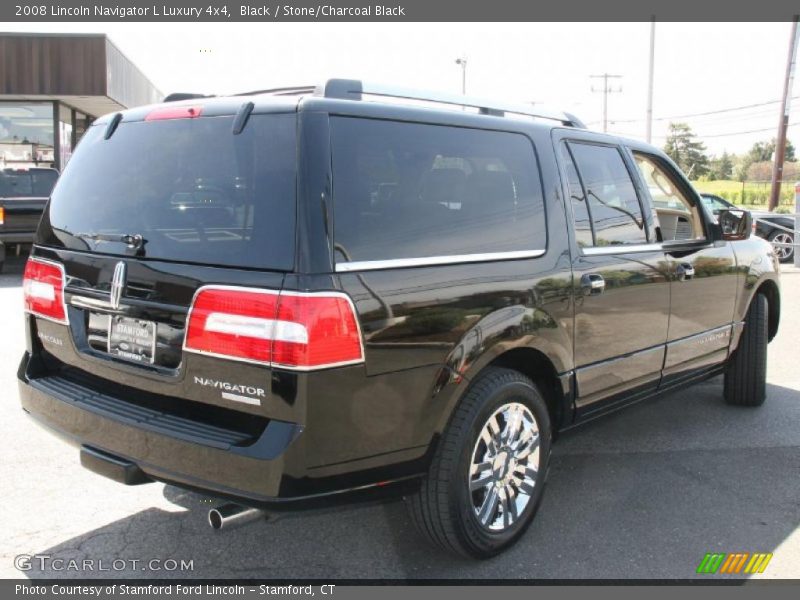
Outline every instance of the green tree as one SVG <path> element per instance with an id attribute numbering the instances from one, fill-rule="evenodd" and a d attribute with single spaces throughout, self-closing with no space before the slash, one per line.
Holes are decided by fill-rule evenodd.
<path id="1" fill-rule="evenodd" d="M 694 179 L 707 174 L 709 170 L 709 160 L 706 154 L 706 149 L 704 144 L 696 139 L 696 135 L 687 123 L 669 123 L 668 134 L 664 149 L 665 153 L 689 176 Z"/>
<path id="2" fill-rule="evenodd" d="M 747 180 L 749 170 L 753 164 L 761 162 L 772 162 L 777 143 L 776 138 L 773 138 L 769 141 L 756 142 L 751 148 L 743 157 L 736 170 L 737 178 L 741 181 Z M 791 141 L 787 139 L 785 151 L 785 162 L 795 162 L 797 161 L 795 148 Z"/>
<path id="3" fill-rule="evenodd" d="M 719 157 L 713 158 L 710 162 L 709 176 L 711 180 L 724 180 L 731 179 L 733 175 L 733 167 L 734 169 L 733 158 L 726 151 Z"/>
<path id="4" fill-rule="evenodd" d="M 769 142 L 764 141 L 755 143 L 747 154 L 753 160 L 750 162 L 759 162 L 772 161 L 777 144 L 776 138 L 772 138 Z M 796 162 L 796 155 L 795 148 L 791 141 L 787 139 L 785 151 L 785 162 Z"/>

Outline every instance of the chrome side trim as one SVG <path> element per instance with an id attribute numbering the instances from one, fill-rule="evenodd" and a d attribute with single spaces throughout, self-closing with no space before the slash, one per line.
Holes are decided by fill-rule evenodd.
<path id="1" fill-rule="evenodd" d="M 78 308 L 89 309 L 103 309 L 111 311 L 115 311 L 111 302 L 106 300 L 76 295 L 74 293 L 70 298 L 69 304 Z"/>
<path id="2" fill-rule="evenodd" d="M 443 265 L 454 265 L 458 264 L 522 259 L 539 257 L 545 255 L 546 249 L 538 249 L 536 250 L 460 255 L 408 258 L 368 261 L 360 261 L 337 263 L 335 268 L 336 272 L 349 272 L 403 268 Z"/>
<path id="3" fill-rule="evenodd" d="M 609 246 L 587 247 L 581 249 L 583 255 L 588 256 L 602 255 L 621 254 L 644 252 L 664 251 L 662 243 L 653 243 L 651 244 L 641 244 L 623 245 Z"/>

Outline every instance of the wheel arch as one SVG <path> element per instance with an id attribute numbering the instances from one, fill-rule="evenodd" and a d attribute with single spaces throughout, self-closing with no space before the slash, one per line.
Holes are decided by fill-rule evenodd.
<path id="1" fill-rule="evenodd" d="M 562 376 L 560 377 L 552 361 L 542 351 L 528 347 L 521 347 L 506 351 L 495 358 L 488 366 L 503 367 L 511 369 L 521 373 L 536 383 L 544 397 L 548 410 L 554 436 L 571 416 L 572 408 L 571 395 L 568 390 L 565 394 Z"/>
<path id="2" fill-rule="evenodd" d="M 470 369 L 466 377 L 461 378 L 452 390 L 448 404 L 432 441 L 435 446 L 440 436 L 447 428 L 461 401 L 466 395 L 474 382 L 490 367 L 502 367 L 514 370 L 530 378 L 539 388 L 545 400 L 550 418 L 553 437 L 557 436 L 558 430 L 570 424 L 573 416 L 573 389 L 571 373 L 559 373 L 555 362 L 539 349 L 528 346 L 521 346 L 508 349 L 491 357 Z M 451 371 L 452 376 L 458 374 Z"/>
<path id="3" fill-rule="evenodd" d="M 777 333 L 779 325 L 781 305 L 779 288 L 775 281 L 768 279 L 761 283 L 754 293 L 753 298 L 758 294 L 763 294 L 767 298 L 768 306 L 768 326 L 769 342 L 773 339 Z"/>

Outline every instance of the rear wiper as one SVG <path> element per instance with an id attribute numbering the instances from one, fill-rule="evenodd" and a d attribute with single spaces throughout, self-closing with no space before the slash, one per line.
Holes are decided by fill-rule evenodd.
<path id="1" fill-rule="evenodd" d="M 147 242 L 141 234 L 113 234 L 91 233 L 76 233 L 74 237 L 96 241 L 113 242 L 123 243 L 129 248 L 137 251 L 142 250 Z"/>

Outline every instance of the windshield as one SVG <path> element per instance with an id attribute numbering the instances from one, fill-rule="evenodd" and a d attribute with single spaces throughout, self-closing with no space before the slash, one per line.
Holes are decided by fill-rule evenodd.
<path id="1" fill-rule="evenodd" d="M 232 134 L 232 116 L 122 123 L 108 141 L 104 139 L 105 127 L 95 125 L 85 135 L 53 193 L 51 204 L 40 229 L 40 242 L 85 251 L 215 265 L 286 270 L 293 267 L 295 219 L 296 118 L 294 114 L 253 115 L 240 135 Z"/>
<path id="2" fill-rule="evenodd" d="M 0 169 L 0 198 L 17 198 L 26 197 L 45 198 L 49 197 L 58 177 L 58 172 L 54 169 L 45 168 L 21 169 L 9 169 Z"/>

